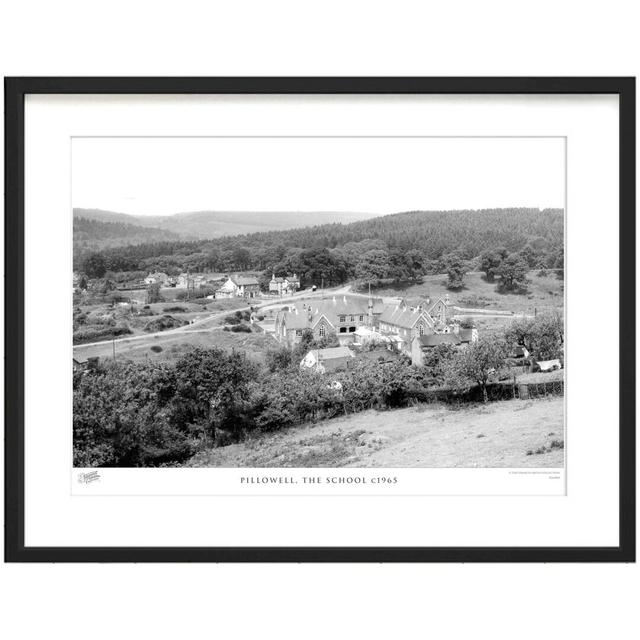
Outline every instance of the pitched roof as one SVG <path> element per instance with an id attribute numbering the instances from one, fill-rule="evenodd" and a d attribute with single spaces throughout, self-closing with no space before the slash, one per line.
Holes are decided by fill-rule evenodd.
<path id="1" fill-rule="evenodd" d="M 429 312 L 439 303 L 441 303 L 446 306 L 445 307 L 449 305 L 450 304 L 446 300 L 439 297 L 438 298 L 434 298 L 434 299 L 427 302 L 426 307 Z"/>
<path id="2" fill-rule="evenodd" d="M 447 334 L 440 334 L 422 335 L 417 338 L 421 346 L 426 347 L 432 347 L 444 344 L 449 344 L 458 345 L 462 342 L 457 334 L 449 333 Z"/>
<path id="3" fill-rule="evenodd" d="M 285 320 L 287 329 L 303 329 L 311 326 L 309 322 L 307 314 L 303 312 L 281 311 L 277 313 L 277 318 L 279 317 Z"/>
<path id="4" fill-rule="evenodd" d="M 433 319 L 426 311 L 401 305 L 396 306 L 386 306 L 379 318 L 379 321 L 403 328 L 412 328 L 421 317 L 431 326 L 433 326 Z"/>
<path id="5" fill-rule="evenodd" d="M 289 304 L 289 311 L 281 311 L 277 315 L 286 321 L 287 328 L 294 328 L 315 327 L 323 316 L 334 326 L 340 323 L 339 316 L 367 316 L 369 299 L 365 296 L 349 295 L 342 295 L 320 300 L 316 299 L 308 301 L 299 301 Z M 382 299 L 373 297 L 373 314 L 381 313 L 383 309 Z"/>
<path id="6" fill-rule="evenodd" d="M 458 334 L 461 341 L 462 342 L 469 342 L 472 340 L 473 336 L 474 329 L 472 328 L 461 328 Z"/>
<path id="7" fill-rule="evenodd" d="M 353 357 L 353 354 L 349 348 L 344 346 L 329 348 L 321 349 L 317 349 L 313 350 L 319 360 L 323 361 L 338 358 L 349 357 Z"/>

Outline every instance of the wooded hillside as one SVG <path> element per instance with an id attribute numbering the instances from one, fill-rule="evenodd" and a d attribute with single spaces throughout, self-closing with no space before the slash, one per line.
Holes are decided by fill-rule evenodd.
<path id="1" fill-rule="evenodd" d="M 366 255 L 365 263 L 360 270 L 365 275 L 375 274 L 378 264 L 381 271 L 391 264 L 394 277 L 430 271 L 430 263 L 454 253 L 464 260 L 476 258 L 485 251 L 503 247 L 507 253 L 524 252 L 531 266 L 541 262 L 553 267 L 561 255 L 564 239 L 564 219 L 562 209 L 537 209 L 514 208 L 502 209 L 446 211 L 418 211 L 394 214 L 346 224 L 328 224 L 307 228 L 298 228 L 225 237 L 204 241 L 164 241 L 107 249 L 99 253 L 107 271 L 161 270 L 171 274 L 182 271 L 240 271 L 249 269 L 283 271 L 308 272 L 313 279 L 326 278 L 325 285 L 357 275 L 358 265 Z M 75 255 L 75 267 L 80 270 L 85 256 L 80 252 Z"/>

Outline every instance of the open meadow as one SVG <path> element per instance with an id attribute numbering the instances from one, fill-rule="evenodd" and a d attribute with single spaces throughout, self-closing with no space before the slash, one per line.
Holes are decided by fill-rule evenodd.
<path id="1" fill-rule="evenodd" d="M 385 296 L 398 296 L 406 298 L 408 302 L 415 302 L 428 297 L 432 299 L 448 295 L 453 306 L 491 310 L 496 309 L 531 315 L 537 312 L 563 307 L 563 281 L 556 278 L 553 271 L 549 271 L 547 276 L 539 276 L 536 271 L 530 271 L 527 276 L 530 282 L 525 293 L 497 292 L 497 282 L 487 282 L 482 272 L 469 272 L 464 277 L 464 285 L 462 289 L 454 291 L 447 289 L 447 279 L 445 274 L 427 275 L 423 277 L 423 282 L 419 284 L 400 284 L 387 286 L 373 290 L 374 295 Z"/>

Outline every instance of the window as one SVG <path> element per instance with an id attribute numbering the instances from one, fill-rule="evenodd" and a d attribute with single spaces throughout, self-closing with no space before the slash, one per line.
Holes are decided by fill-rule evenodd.
<path id="1" fill-rule="evenodd" d="M 354 322 L 354 317 L 352 314 L 350 317 L 350 322 Z"/>
<path id="2" fill-rule="evenodd" d="M 419 335 L 421 335 L 421 337 L 424 333 L 424 326 L 425 325 L 421 324 L 419 326 Z"/>
<path id="3" fill-rule="evenodd" d="M 362 322 L 364 321 L 364 316 L 362 315 L 359 316 L 359 321 Z"/>
<path id="4" fill-rule="evenodd" d="M 346 316 L 342 315 L 340 316 L 339 317 L 339 322 L 342 323 L 346 321 Z"/>
<path id="5" fill-rule="evenodd" d="M 350 326 L 349 328 L 349 332 L 354 332 L 356 331 L 356 327 L 354 326 Z"/>
<path id="6" fill-rule="evenodd" d="M 339 330 L 340 333 L 345 333 L 347 332 L 347 328 L 345 327 L 340 327 Z"/>
<path id="7" fill-rule="evenodd" d="M 302 331 L 301 329 L 297 329 L 296 332 L 296 336 L 301 337 L 302 335 Z"/>
<path id="8" fill-rule="evenodd" d="M 323 323 L 319 328 L 319 333 L 320 337 L 325 337 L 325 326 Z"/>

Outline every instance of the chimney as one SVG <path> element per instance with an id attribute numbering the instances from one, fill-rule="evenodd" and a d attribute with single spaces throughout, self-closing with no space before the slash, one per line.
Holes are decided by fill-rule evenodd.
<path id="1" fill-rule="evenodd" d="M 445 295 L 445 300 L 444 298 L 445 305 L 449 305 L 450 302 L 449 295 L 447 292 Z"/>
<path id="2" fill-rule="evenodd" d="M 336 304 L 336 298 L 334 295 L 332 300 L 334 305 Z"/>
<path id="3" fill-rule="evenodd" d="M 346 296 L 347 295 L 343 296 L 343 301 L 346 306 L 347 302 Z"/>

